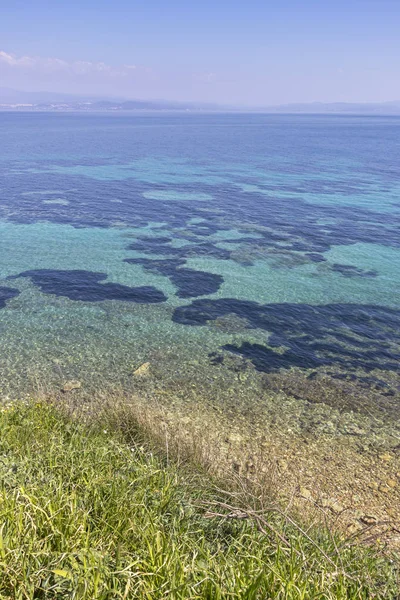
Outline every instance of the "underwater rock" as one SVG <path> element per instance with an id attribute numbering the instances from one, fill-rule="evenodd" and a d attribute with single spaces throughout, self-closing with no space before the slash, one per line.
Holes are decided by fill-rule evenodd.
<path id="1" fill-rule="evenodd" d="M 377 491 L 379 487 L 378 483 L 376 481 L 372 481 L 367 484 L 369 488 L 375 491 Z"/>
<path id="2" fill-rule="evenodd" d="M 344 429 L 344 433 L 351 435 L 358 436 L 363 436 L 367 435 L 367 433 L 364 429 L 360 427 L 355 423 L 350 423 L 346 425 L 345 425 L 343 429 Z"/>
<path id="3" fill-rule="evenodd" d="M 132 375 L 136 377 L 141 377 L 147 375 L 149 372 L 150 367 L 151 363 L 150 362 L 146 362 L 133 371 Z"/>
<path id="4" fill-rule="evenodd" d="M 70 380 L 66 382 L 65 382 L 62 388 L 60 389 L 64 392 L 68 392 L 76 389 L 80 389 L 82 385 L 80 381 L 76 380 Z"/>
<path id="5" fill-rule="evenodd" d="M 379 459 L 383 461 L 388 462 L 392 460 L 392 456 L 387 452 L 383 453 L 384 454 L 379 455 Z"/>
<path id="6" fill-rule="evenodd" d="M 6 305 L 7 300 L 9 300 L 19 295 L 20 293 L 19 289 L 4 287 L 0 287 L 0 309 L 4 308 Z"/>

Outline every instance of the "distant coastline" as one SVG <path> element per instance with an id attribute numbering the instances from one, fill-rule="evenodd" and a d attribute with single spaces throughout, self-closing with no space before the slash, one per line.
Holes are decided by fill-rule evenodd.
<path id="1" fill-rule="evenodd" d="M 400 109 L 395 111 L 384 111 L 372 110 L 359 111 L 355 110 L 341 111 L 337 110 L 303 111 L 287 108 L 286 110 L 282 109 L 256 109 L 252 110 L 248 109 L 223 108 L 215 109 L 193 108 L 163 108 L 159 107 L 139 108 L 126 108 L 100 107 L 96 106 L 86 107 L 58 105 L 48 105 L 0 104 L 0 113 L 39 113 L 74 114 L 78 113 L 87 114 L 98 114 L 139 115 L 152 113 L 153 114 L 193 114 L 206 115 L 219 114 L 242 115 L 246 114 L 251 115 L 292 116 L 316 117 L 318 116 L 357 117 L 400 117 Z"/>
<path id="2" fill-rule="evenodd" d="M 172 112 L 219 113 L 224 112 L 233 114 L 237 113 L 292 114 L 330 114 L 400 116 L 400 101 L 369 103 L 329 102 L 292 103 L 288 104 L 249 106 L 215 104 L 198 102 L 181 102 L 158 99 L 145 99 L 107 98 L 88 96 L 81 96 L 51 92 L 34 92 L 15 90 L 0 87 L 0 111 L 5 112 L 15 111 L 28 112 L 106 112 L 110 113 L 149 112 Z"/>

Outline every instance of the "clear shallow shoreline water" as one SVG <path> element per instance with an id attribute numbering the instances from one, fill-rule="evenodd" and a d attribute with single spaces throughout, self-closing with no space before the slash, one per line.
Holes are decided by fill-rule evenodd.
<path id="1" fill-rule="evenodd" d="M 127 389 L 207 396 L 215 402 L 237 402 L 254 409 L 282 391 L 314 413 L 316 403 L 327 407 L 324 422 L 337 423 L 331 414 L 371 414 L 390 428 L 397 427 L 396 409 L 399 405 L 400 315 L 400 191 L 398 174 L 400 118 L 271 116 L 265 115 L 185 115 L 143 116 L 0 114 L 2 149 L 0 164 L 0 324 L 2 351 L 0 359 L 1 393 L 6 396 L 29 392 L 41 377 L 57 389 L 65 379 L 80 379 L 88 391 L 107 383 Z M 148 380 L 139 383 L 131 374 L 143 361 L 152 363 Z M 321 394 L 328 378 L 335 392 L 333 401 Z M 321 395 L 317 403 L 315 385 L 320 381 Z"/>

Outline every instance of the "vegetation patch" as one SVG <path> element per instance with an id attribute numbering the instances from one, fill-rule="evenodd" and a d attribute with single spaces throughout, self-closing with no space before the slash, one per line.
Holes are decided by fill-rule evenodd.
<path id="1" fill-rule="evenodd" d="M 155 599 L 241 599 L 245 600 L 288 599 L 396 599 L 399 593 L 395 558 L 381 555 L 372 549 L 352 546 L 326 529 L 301 526 L 285 513 L 256 506 L 249 508 L 240 503 L 236 494 L 218 490 L 209 477 L 191 462 L 183 464 L 161 452 L 154 453 L 150 439 L 146 441 L 141 428 L 133 420 L 123 428 L 117 426 L 118 420 L 104 415 L 96 419 L 78 419 L 63 409 L 44 403 L 19 403 L 3 407 L 0 413 L 0 598 L 9 599 Z"/>

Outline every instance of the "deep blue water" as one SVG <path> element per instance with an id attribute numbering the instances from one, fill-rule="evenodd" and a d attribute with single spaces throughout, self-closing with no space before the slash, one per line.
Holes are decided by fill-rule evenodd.
<path id="1" fill-rule="evenodd" d="M 172 378 L 191 380 L 191 364 L 204 373 L 223 368 L 232 356 L 243 357 L 256 373 L 265 374 L 299 369 L 312 379 L 319 372 L 377 387 L 390 396 L 398 394 L 400 347 L 400 118 L 390 117 L 154 114 L 130 115 L 0 113 L 0 332 L 2 339 L 0 374 L 4 393 L 28 384 L 39 373 L 89 380 L 93 377 L 122 381 L 130 369 L 149 359 Z"/>

